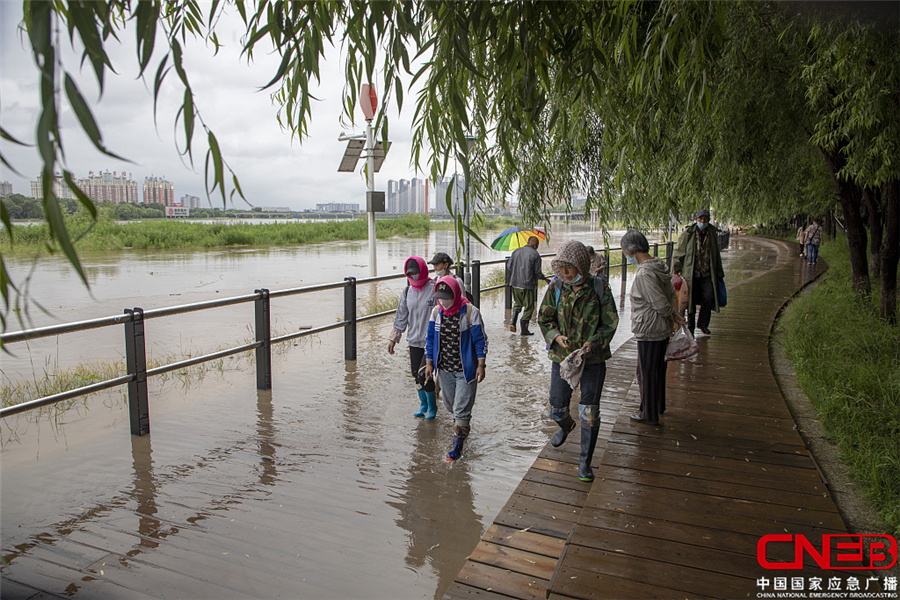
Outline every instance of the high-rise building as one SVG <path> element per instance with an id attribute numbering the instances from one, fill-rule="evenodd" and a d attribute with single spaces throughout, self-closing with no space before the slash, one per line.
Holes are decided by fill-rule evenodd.
<path id="1" fill-rule="evenodd" d="M 174 195 L 174 185 L 162 178 L 153 177 L 149 177 L 144 179 L 143 188 L 143 202 L 147 204 L 152 203 L 158 203 L 167 206 L 175 206 Z"/>
<path id="2" fill-rule="evenodd" d="M 427 181 L 419 178 L 412 178 L 410 185 L 410 193 L 409 212 L 419 214 L 424 214 L 427 212 L 426 207 Z"/>
<path id="3" fill-rule="evenodd" d="M 186 207 L 190 209 L 200 208 L 201 204 L 201 199 L 198 197 L 186 194 L 180 199 L 180 203 L 182 207 Z"/>
<path id="4" fill-rule="evenodd" d="M 130 174 L 105 171 L 95 175 L 91 170 L 87 178 L 77 180 L 77 184 L 82 191 L 94 201 L 102 201 L 138 203 L 141 199 L 139 195 L 137 182 L 132 179 Z"/>
<path id="5" fill-rule="evenodd" d="M 12 184 L 7 181 L 2 181 L 0 184 L 0 197 L 4 197 L 9 196 L 13 194 Z"/>
<path id="6" fill-rule="evenodd" d="M 75 199 L 74 193 L 69 189 L 60 173 L 55 173 L 52 185 L 52 193 L 58 198 L 66 198 Z M 40 173 L 36 180 L 30 182 L 31 194 L 33 198 L 43 198 L 43 173 Z"/>
<path id="7" fill-rule="evenodd" d="M 447 203 L 447 194 L 452 182 L 451 201 L 451 205 L 454 211 L 458 214 L 462 212 L 464 208 L 465 178 L 462 175 L 456 174 L 451 178 L 434 183 L 434 196 L 432 214 L 449 214 Z"/>
<path id="8" fill-rule="evenodd" d="M 316 212 L 359 212 L 359 203 L 325 203 L 323 204 L 317 204 Z"/>
<path id="9" fill-rule="evenodd" d="M 387 185 L 386 204 L 386 213 L 395 214 L 399 214 L 399 182 L 395 180 L 389 180 Z"/>

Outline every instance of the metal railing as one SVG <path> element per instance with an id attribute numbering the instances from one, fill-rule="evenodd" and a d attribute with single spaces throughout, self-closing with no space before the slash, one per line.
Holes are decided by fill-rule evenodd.
<path id="1" fill-rule="evenodd" d="M 405 278 L 403 274 L 358 279 L 350 276 L 339 282 L 273 291 L 263 288 L 246 295 L 170 307 L 147 310 L 138 307 L 127 309 L 119 315 L 0 334 L 3 345 L 70 333 L 124 324 L 127 375 L 122 376 L 6 407 L 0 408 L 1 418 L 126 384 L 128 388 L 129 418 L 131 433 L 139 436 L 149 433 L 149 398 L 147 378 L 255 349 L 257 379 L 257 389 L 266 390 L 272 388 L 271 345 L 344 327 L 344 360 L 357 360 L 357 323 L 395 314 L 396 309 L 357 317 L 357 285 Z M 147 320 L 240 304 L 254 302 L 255 322 L 255 341 L 223 350 L 148 369 L 146 355 L 145 324 Z M 330 324 L 276 337 L 271 337 L 270 304 L 272 299 L 323 291 L 344 289 L 344 319 Z M 509 258 L 488 261 L 472 261 L 471 291 L 475 305 L 480 306 L 481 293 L 506 288 L 505 308 L 512 308 L 512 294 L 509 285 Z M 505 283 L 481 289 L 481 266 L 504 264 Z M 609 277 L 611 270 L 621 268 L 621 296 L 625 295 L 628 263 L 622 253 L 622 264 L 609 264 L 610 253 L 620 248 L 604 250 L 606 259 L 605 274 Z M 671 267 L 673 242 L 667 242 L 667 263 Z M 653 255 L 658 256 L 659 244 L 653 244 Z M 457 274 L 461 273 L 466 264 L 457 264 Z M 543 259 L 555 254 L 541 254 Z"/>

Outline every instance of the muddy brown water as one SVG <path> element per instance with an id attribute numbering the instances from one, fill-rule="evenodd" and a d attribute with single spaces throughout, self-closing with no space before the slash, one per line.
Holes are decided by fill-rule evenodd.
<path id="1" fill-rule="evenodd" d="M 345 362 L 340 329 L 281 346 L 273 352 L 273 389 L 258 393 L 251 356 L 232 357 L 201 375 L 150 380 L 151 435 L 138 438 L 129 435 L 127 405 L 121 389 L 95 395 L 62 412 L 27 413 L 1 421 L 0 498 L 4 599 L 23 584 L 74 597 L 271 598 L 440 598 L 555 428 L 542 417 L 550 375 L 543 340 L 508 333 L 502 292 L 483 295 L 482 306 L 490 342 L 487 379 L 479 386 L 470 435 L 461 461 L 446 463 L 452 422 L 443 408 L 431 423 L 411 417 L 417 405 L 403 341 L 393 357 L 385 349 L 390 317 L 359 324 L 358 361 Z M 31 285 L 34 296 L 60 298 L 36 324 L 107 316 L 131 305 L 151 308 L 244 294 L 263 286 L 274 290 L 367 275 L 367 244 L 339 242 L 292 249 L 138 254 L 86 257 L 93 297 L 59 268 Z M 146 322 L 150 352 L 208 351 L 247 339 L 252 318 L 251 305 Z M 116 328 L 71 343 L 67 336 L 2 359 L 4 377 L 26 376 L 45 360 L 40 353 L 58 348 L 61 365 L 122 356 L 122 331 Z M 272 303 L 275 333 L 337 320 L 343 309 L 339 290 Z M 426 239 L 379 241 L 379 273 L 385 274 L 412 253 L 427 256 L 452 246 L 451 232 L 434 232 Z M 765 246 L 732 237 L 732 248 L 724 254 L 729 281 L 739 281 L 771 266 Z M 600 246 L 598 234 L 574 228 L 558 241 L 574 237 Z M 614 346 L 630 337 L 626 299 Z M 400 281 L 359 295 L 397 293 Z M 503 254 L 479 249 L 472 258 L 501 258 Z"/>

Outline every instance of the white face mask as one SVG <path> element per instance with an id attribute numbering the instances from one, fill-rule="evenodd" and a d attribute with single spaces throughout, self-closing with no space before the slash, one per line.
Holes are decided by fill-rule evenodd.
<path id="1" fill-rule="evenodd" d="M 439 269 L 441 270 L 435 270 L 434 274 L 436 279 L 447 275 L 447 270 L 443 269 Z"/>
<path id="2" fill-rule="evenodd" d="M 442 307 L 446 310 L 452 307 L 454 300 L 452 299 L 438 299 L 438 301 Z"/>

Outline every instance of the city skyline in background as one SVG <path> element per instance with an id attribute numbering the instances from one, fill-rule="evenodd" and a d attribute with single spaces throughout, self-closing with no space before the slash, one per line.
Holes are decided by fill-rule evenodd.
<path id="1" fill-rule="evenodd" d="M 337 172 L 347 143 L 338 141 L 339 134 L 361 134 L 365 127 L 361 111 L 355 111 L 356 124 L 340 123 L 344 81 L 340 49 L 330 49 L 322 64 L 320 88 L 309 90 L 319 101 L 314 100 L 307 138 L 300 144 L 278 125 L 277 109 L 270 100 L 269 91 L 259 91 L 277 69 L 281 58 L 275 54 L 257 53 L 252 64 L 240 59 L 240 25 L 219 29 L 221 47 L 217 56 L 201 41 L 187 40 L 184 55 L 195 98 L 205 123 L 217 134 L 223 158 L 238 177 L 249 206 L 238 197 L 226 208 L 281 206 L 298 211 L 311 210 L 321 203 L 356 203 L 366 206 L 366 180 L 359 166 L 353 174 Z M 200 198 L 202 207 L 209 206 L 204 181 L 205 152 L 198 151 L 192 167 L 189 158 L 179 154 L 181 129 L 172 121 L 183 98 L 173 78 L 162 86 L 157 109 L 158 122 L 154 123 L 153 81 L 134 78 L 138 70 L 133 34 L 125 33 L 121 45 L 112 40 L 106 47 L 118 75 L 107 76 L 101 97 L 90 68 L 80 69 L 80 48 L 63 51 L 59 59 L 74 76 L 98 123 L 107 149 L 131 162 L 119 161 L 98 152 L 84 135 L 67 103 L 62 102 L 61 125 L 67 161 L 56 169 L 70 171 L 78 178 L 102 165 L 103 171 L 132 173 L 172 182 L 178 198 L 184 195 Z M 39 74 L 32 55 L 17 29 L 22 17 L 21 4 L 0 2 L 0 112 L 3 128 L 18 140 L 33 144 L 39 106 Z M 375 189 L 387 192 L 387 182 L 425 178 L 411 164 L 411 104 L 400 114 L 395 104 L 387 106 L 392 147 L 380 171 L 375 176 Z M 15 194 L 30 195 L 30 182 L 36 179 L 42 165 L 37 147 L 22 147 L 0 139 L 0 150 L 13 169 L 0 163 L 0 181 L 9 181 Z M 221 193 L 217 189 L 209 196 L 213 207 L 223 208 Z M 196 143 L 203 144 L 204 132 L 200 130 Z"/>

